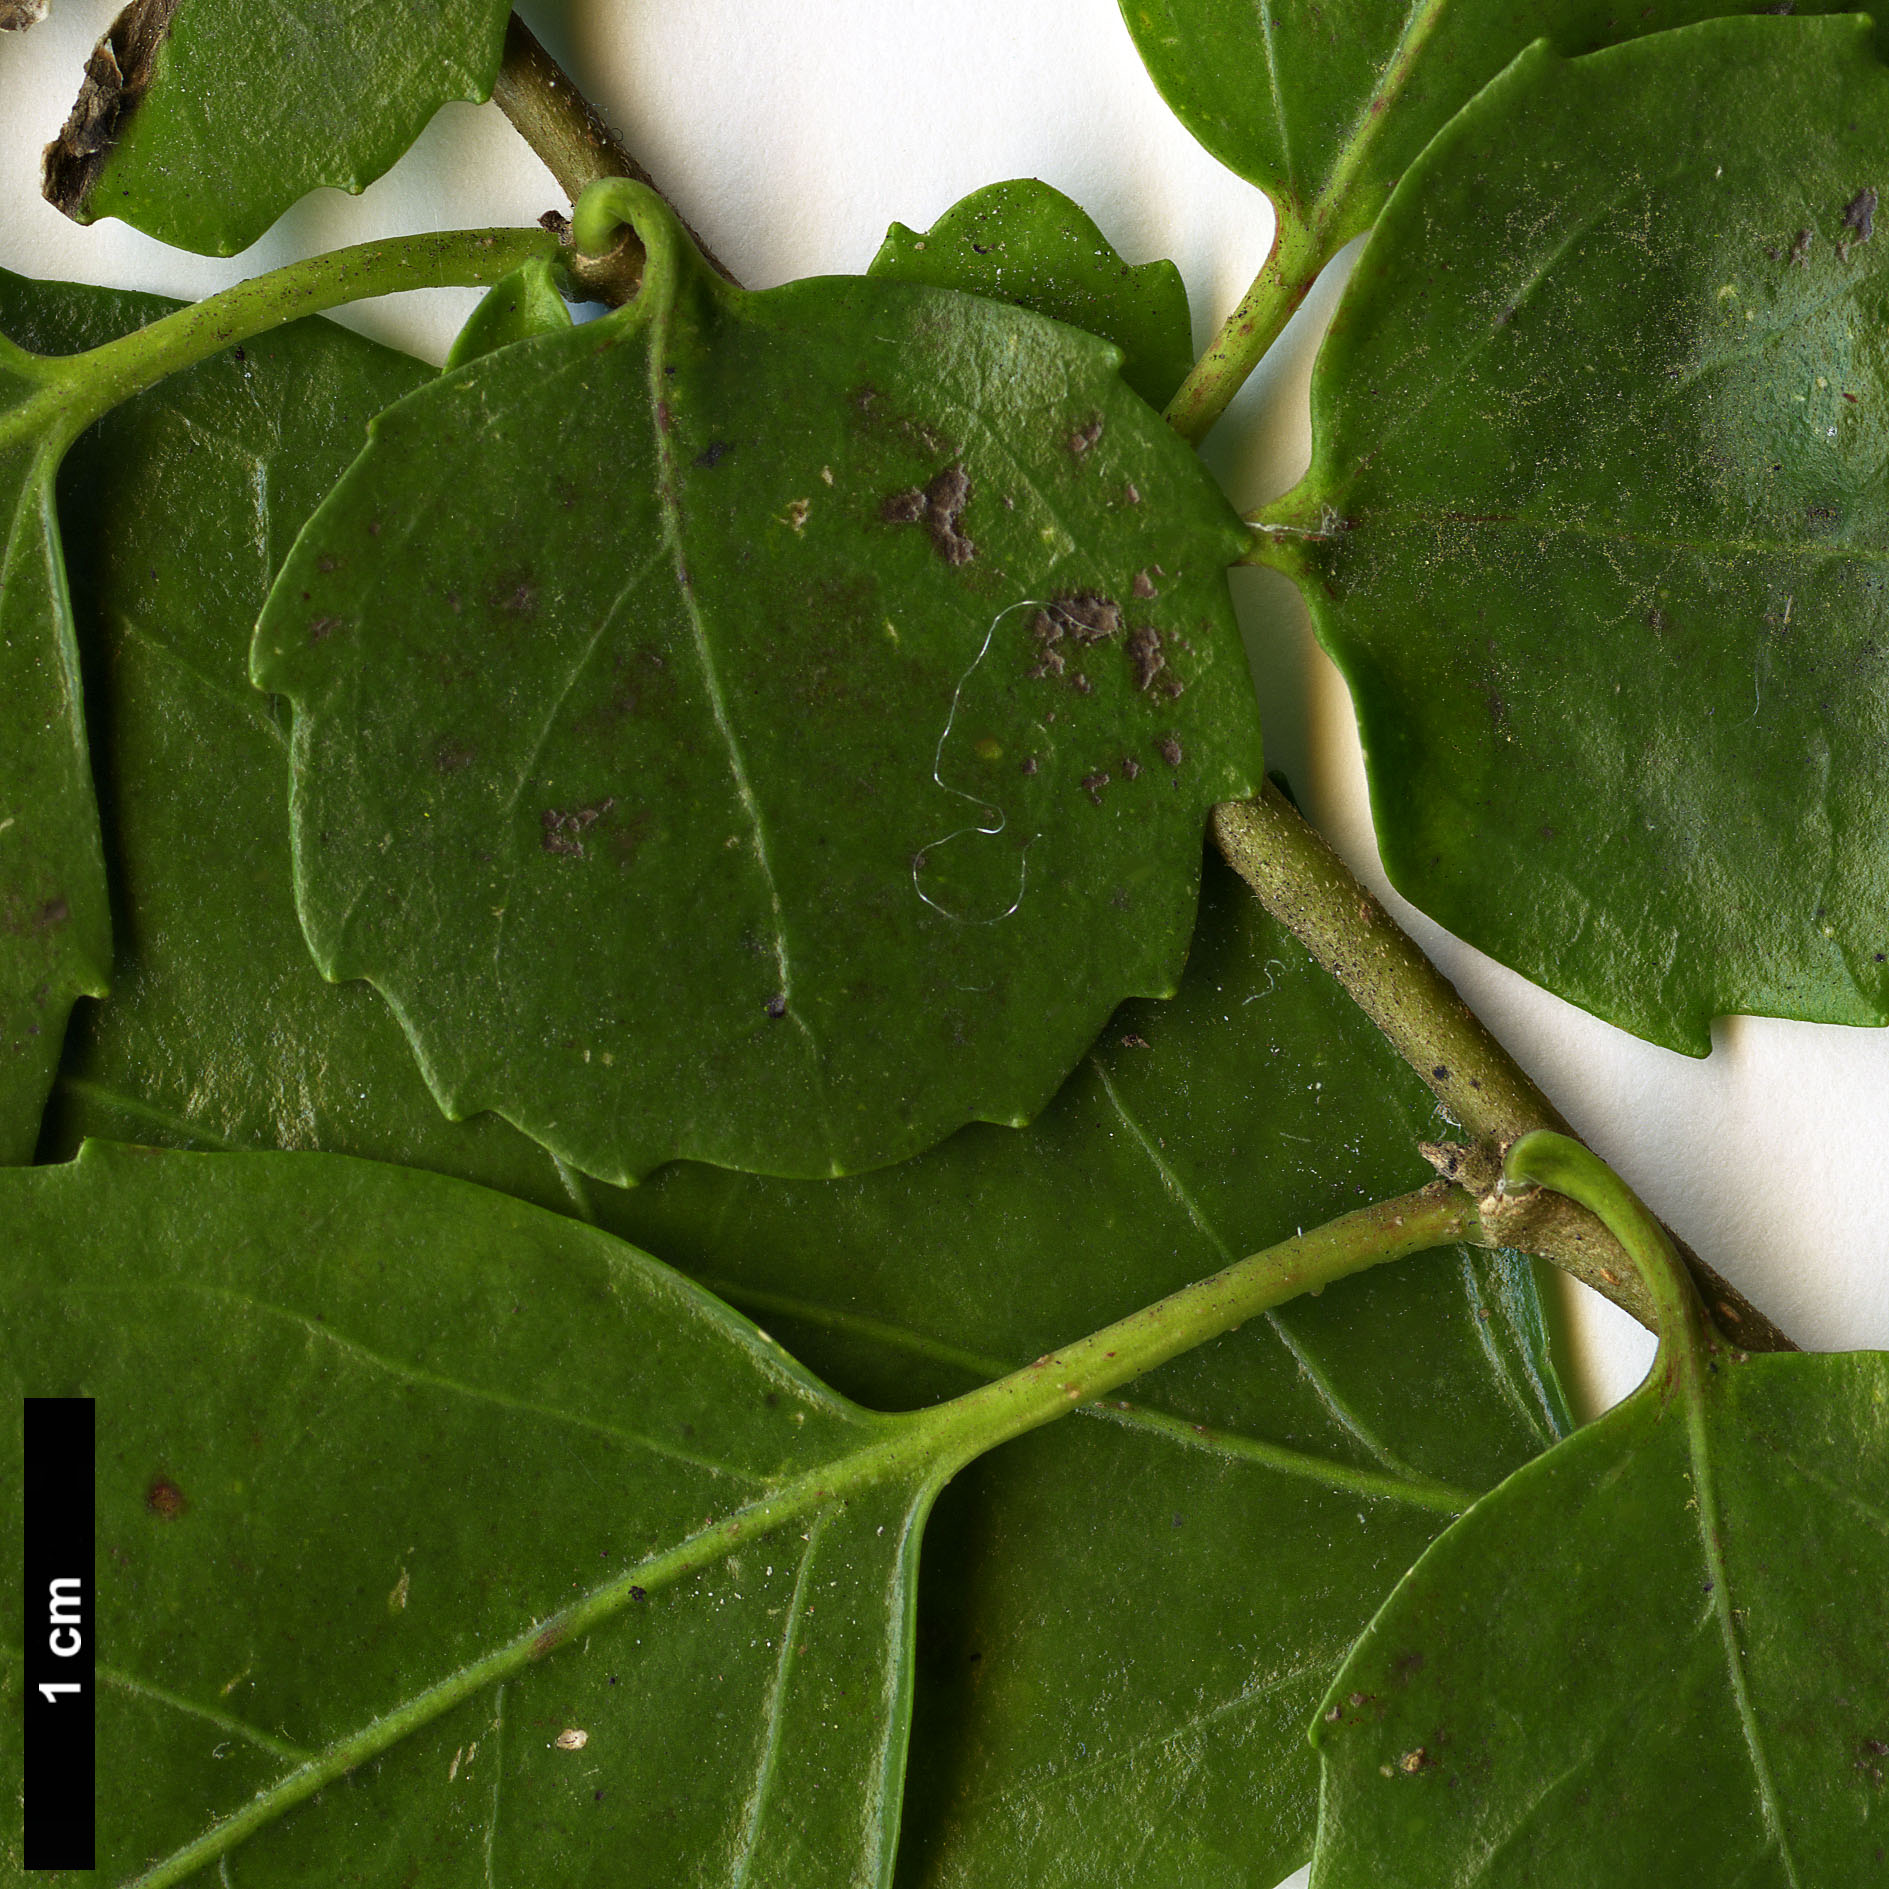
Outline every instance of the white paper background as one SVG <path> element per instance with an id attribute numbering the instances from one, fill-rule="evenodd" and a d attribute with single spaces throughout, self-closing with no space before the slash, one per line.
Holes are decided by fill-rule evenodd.
<path id="1" fill-rule="evenodd" d="M 866 266 L 891 219 L 922 228 L 966 191 L 1001 177 L 1036 175 L 1080 200 L 1129 260 L 1171 256 L 1185 275 L 1202 344 L 1264 259 L 1272 220 L 1264 197 L 1219 168 L 1168 115 L 1143 73 L 1111 0 L 550 0 L 523 10 L 677 204 L 747 286 Z M 1809 1347 L 1889 1347 L 1889 1033 L 1751 1020 L 1720 1024 L 1711 1058 L 1697 1062 L 1639 1043 L 1536 990 L 1426 923 L 1387 890 L 1376 860 L 1349 706 L 1284 579 L 1235 574 L 1262 691 L 1270 764 L 1286 769 L 1308 811 L 1594 1146 L 1701 1252 Z M 116 9 L 110 0 L 53 0 L 52 18 L 25 36 L 0 38 L 0 264 L 20 271 L 196 296 L 304 253 L 400 231 L 531 220 L 562 198 L 493 107 L 449 106 L 394 172 L 357 199 L 319 192 L 242 257 L 221 263 L 175 253 L 113 222 L 78 230 L 37 198 L 38 152 L 64 119 L 85 55 Z M 1319 321 L 1337 286 L 1326 283 L 1207 448 L 1236 503 L 1252 507 L 1292 482 L 1307 453 L 1303 398 Z M 1571 1289 L 1577 1398 L 1590 1408 L 1631 1388 L 1650 1355 L 1650 1340 L 1611 1308 Z M 344 319 L 437 360 L 476 297 L 443 291 L 393 298 Z"/>

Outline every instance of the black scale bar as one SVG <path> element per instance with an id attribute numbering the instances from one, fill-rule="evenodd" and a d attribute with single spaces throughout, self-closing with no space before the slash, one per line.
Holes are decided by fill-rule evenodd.
<path id="1" fill-rule="evenodd" d="M 24 1648 L 23 1730 L 24 1862 L 28 1870 L 89 1870 L 95 1866 L 95 1696 L 94 1538 L 95 1410 L 93 1399 L 28 1397 L 24 1402 L 23 1554 Z"/>

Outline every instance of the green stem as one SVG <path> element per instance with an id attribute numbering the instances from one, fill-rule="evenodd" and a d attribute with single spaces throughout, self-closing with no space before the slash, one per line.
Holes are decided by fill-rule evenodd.
<path id="1" fill-rule="evenodd" d="M 1655 1320 L 1663 1345 L 1696 1347 L 1706 1341 L 1702 1307 L 1685 1265 L 1663 1226 L 1611 1168 L 1578 1141 L 1554 1131 L 1540 1130 L 1522 1136 L 1507 1150 L 1503 1170 L 1505 1184 L 1521 1183 L 1546 1188 L 1574 1200 L 1600 1218 L 1630 1258 L 1653 1303 Z"/>
<path id="2" fill-rule="evenodd" d="M 1500 1145 L 1537 1128 L 1571 1132 L 1563 1117 L 1329 845 L 1270 783 L 1257 798 L 1217 806 L 1212 827 L 1222 853 L 1265 905 L 1341 984 L 1436 1095 L 1451 1119 L 1479 1141 Z M 1490 1215 L 1484 1243 L 1522 1248 L 1549 1260 L 1653 1327 L 1656 1309 L 1635 1265 L 1603 1221 L 1581 1209 L 1542 1201 L 1524 1217 Z M 1713 1269 L 1682 1247 L 1683 1256 L 1719 1322 L 1744 1350 L 1795 1350 L 1793 1342 Z"/>
<path id="3" fill-rule="evenodd" d="M 653 180 L 515 12 L 509 20 L 503 58 L 491 97 L 548 169 L 573 205 L 590 184 L 608 178 L 630 178 L 661 194 Z M 634 293 L 642 252 L 633 231 L 625 231 L 620 249 L 619 279 L 601 286 L 619 302 Z M 710 266 L 732 284 L 735 279 L 690 224 L 677 217 Z"/>
<path id="4" fill-rule="evenodd" d="M 1180 435 L 1195 445 L 1205 436 L 1299 308 L 1329 256 L 1312 228 L 1301 222 L 1289 206 L 1279 206 L 1273 246 L 1262 269 L 1205 354 L 1197 362 L 1168 405 L 1165 417 Z"/>
<path id="5" fill-rule="evenodd" d="M 490 285 L 527 260 L 562 257 L 558 237 L 542 229 L 492 229 L 424 234 L 349 247 L 270 271 L 79 356 L 36 358 L 32 367 L 45 390 L 8 416 L 26 427 L 37 423 L 47 405 L 58 411 L 63 445 L 116 406 L 172 374 L 289 321 L 345 303 L 419 288 Z"/>

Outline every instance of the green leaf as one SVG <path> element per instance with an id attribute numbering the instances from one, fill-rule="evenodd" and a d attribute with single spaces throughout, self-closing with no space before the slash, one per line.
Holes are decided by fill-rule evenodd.
<path id="1" fill-rule="evenodd" d="M 368 977 L 389 995 L 447 1112 L 493 1108 L 584 1172 L 628 1180 L 675 1156 L 818 1176 L 901 1159 L 970 1119 L 1020 1121 L 1036 1113 L 1124 995 L 1172 991 L 1196 904 L 1196 842 L 1209 806 L 1259 778 L 1258 718 L 1222 572 L 1239 539 L 1224 501 L 1192 455 L 1118 379 L 1110 345 L 988 300 L 839 277 L 749 296 L 717 281 L 647 195 L 649 264 L 638 300 L 606 318 L 479 359 L 395 407 L 297 543 L 258 626 L 252 674 L 294 700 L 297 888 L 304 926 L 326 975 Z"/>
<path id="2" fill-rule="evenodd" d="M 1442 1537 L 1395 1592 L 1334 1683 L 1314 1731 L 1325 1774 L 1315 1878 L 1321 1889 L 1431 1889 L 1552 1883 L 1562 1889 L 1663 1889 L 1672 1883 L 1861 1884 L 1879 1867 L 1889 1721 L 1889 1659 L 1876 1600 L 1889 1585 L 1889 1354 L 1719 1356 L 1688 1385 L 1660 1367 L 1626 1403 L 1514 1476 Z"/>
<path id="3" fill-rule="evenodd" d="M 1400 176 L 1451 117 L 1530 43 L 1545 36 L 1566 53 L 1580 53 L 1741 9 L 1719 0 L 1661 0 L 1625 11 L 1605 0 L 1540 0 L 1522 7 L 1505 0 L 1348 0 L 1292 0 L 1257 6 L 1250 0 L 1121 0 L 1122 13 L 1152 79 L 1178 117 L 1214 157 L 1267 192 L 1295 225 L 1309 234 L 1313 255 L 1321 262 L 1373 223 Z M 1800 13 L 1825 10 L 1813 0 Z M 1750 11 L 1790 11 L 1770 4 Z"/>
<path id="4" fill-rule="evenodd" d="M 973 1466 L 944 1498 L 929 1538 L 904 1882 L 928 1885 L 1091 1881 L 1099 1854 L 1122 1889 L 1274 1880 L 1304 1860 L 1312 1840 L 1314 1761 L 1302 1731 L 1336 1664 L 1397 1577 L 1454 1507 L 1566 1432 L 1526 1261 L 1454 1251 L 1386 1268 L 1295 1303 L 1138 1381 L 1120 1402 L 1030 1436 Z M 947 1396 L 1294 1230 L 1423 1180 L 1414 1144 L 1432 1120 L 1430 1099 L 1345 996 L 1223 867 L 1214 867 L 1187 979 L 1173 1002 L 1126 1005 L 1077 1075 L 1027 1131 L 972 1126 L 920 1160 L 847 1181 L 787 1184 L 681 1165 L 594 1203 L 600 1219 L 710 1281 L 833 1381 L 883 1406 Z"/>
<path id="5" fill-rule="evenodd" d="M 452 1173 L 551 1205 L 570 1204 L 544 1152 L 491 1116 L 453 1125 L 439 1114 L 383 1001 L 365 985 L 328 986 L 310 964 L 292 906 L 287 819 L 287 710 L 247 686 L 247 637 L 286 545 L 356 453 L 371 415 L 433 377 L 424 365 L 326 322 L 308 321 L 259 337 L 132 400 L 87 432 L 69 453 L 59 486 L 122 932 L 110 1005 L 81 1005 L 73 1021 L 48 1138 L 69 1156 L 85 1132 L 206 1147 L 341 1148 Z M 0 321 L 48 352 L 92 347 L 165 311 L 154 298 L 0 277 Z"/>
<path id="6" fill-rule="evenodd" d="M 1124 1010 L 1077 1076 L 1029 1131 L 972 1127 L 920 1160 L 844 1183 L 773 1183 L 675 1166 L 628 1194 L 559 1176 L 544 1152 L 490 1115 L 450 1124 L 431 1105 L 394 1019 L 366 986 L 327 986 L 307 958 L 290 902 L 284 746 L 242 687 L 248 630 L 269 578 L 250 512 L 258 486 L 283 498 L 265 540 L 278 546 L 351 437 L 322 412 L 366 408 L 423 370 L 336 330 L 309 323 L 293 352 L 251 343 L 241 388 L 218 364 L 172 380 L 111 417 L 75 449 L 60 494 L 101 737 L 101 772 L 127 948 L 110 1001 L 80 1007 L 47 1147 L 70 1151 L 84 1132 L 209 1145 L 327 1148 L 458 1173 L 599 1219 L 717 1283 L 846 1393 L 885 1408 L 946 1396 L 1272 1239 L 1423 1178 L 1410 1143 L 1433 1130 L 1430 1099 L 1341 992 L 1216 864 L 1180 997 Z M 1285 1872 L 1310 1849 L 1315 1765 L 1301 1729 L 1351 1639 L 1457 1500 L 1492 1483 L 1564 1429 L 1526 1268 L 1485 1256 L 1441 1255 L 1334 1287 L 1160 1374 L 1121 1411 L 1022 1441 L 960 1479 L 928 1531 L 917 1774 L 904 1867 L 943 1883 L 1084 1867 L 1093 1825 L 1162 1827 L 1125 1884 Z M 196 458 L 189 503 L 172 471 L 192 441 L 214 436 L 233 449 Z M 1064 1766 L 1118 1761 L 1059 1793 Z M 170 626 L 163 649 L 124 627 L 146 620 Z M 1104 1529 L 1091 1512 L 1098 1485 L 1118 1492 Z"/>
<path id="7" fill-rule="evenodd" d="M 559 288 L 556 269 L 548 259 L 537 259 L 525 264 L 491 287 L 457 336 L 444 364 L 449 371 L 516 341 L 549 332 L 562 332 L 573 326 L 570 311 Z"/>
<path id="8" fill-rule="evenodd" d="M 1704 1055 L 1713 1016 L 1738 1011 L 1856 1024 L 1889 1016 L 1889 854 L 1884 845 L 1889 668 L 1880 592 L 1889 525 L 1881 482 L 1889 377 L 1872 337 L 1889 313 L 1889 250 L 1869 233 L 1877 181 L 1889 186 L 1889 76 L 1857 21 L 1726 20 L 1571 63 L 1531 51 L 1464 113 L 1411 173 L 1362 260 L 1314 376 L 1315 460 L 1304 484 L 1264 515 L 1276 558 L 1300 576 L 1320 635 L 1350 682 L 1361 724 L 1384 863 L 1398 889 L 1452 930 L 1562 995 L 1661 1044 Z"/>
<path id="9" fill-rule="evenodd" d="M 30 1160 L 72 1002 L 81 994 L 103 995 L 110 975 L 111 928 L 73 627 L 54 501 L 54 481 L 72 432 L 61 373 L 0 334 L 0 616 L 0 1163 Z M 0 271 L 0 330 L 10 330 L 20 279 Z"/>
<path id="10" fill-rule="evenodd" d="M 47 155 L 44 181 L 47 198 L 80 223 L 116 216 L 166 243 L 225 256 L 247 247 L 302 195 L 323 184 L 358 192 L 396 162 L 444 102 L 487 98 L 498 70 L 510 8 L 504 0 L 433 0 L 426 6 L 359 6 L 344 0 L 288 0 L 263 12 L 241 0 L 133 0 L 95 50 L 68 122 Z"/>
<path id="11" fill-rule="evenodd" d="M 10 1248 L 1 1325 L 7 1395 L 85 1395 L 111 1413 L 98 1479 L 99 1750 L 99 1866 L 153 1885 L 180 1880 L 239 1843 L 250 1881 L 333 1880 L 339 1868 L 387 1882 L 422 1869 L 430 1882 L 879 1884 L 887 1881 L 903 1772 L 917 1538 L 944 1463 L 923 1418 L 879 1418 L 833 1395 L 728 1309 L 612 1237 L 464 1183 L 334 1156 L 191 1156 L 91 1144 L 73 1166 L 12 1171 L 0 1181 Z M 17 1429 L 3 1485 L 18 1502 Z"/>
<path id="12" fill-rule="evenodd" d="M 958 201 L 923 236 L 895 222 L 867 272 L 875 278 L 962 290 L 1021 306 L 1110 340 L 1123 351 L 1122 378 L 1153 407 L 1164 407 L 1193 363 L 1192 330 L 1185 286 L 1174 263 L 1163 260 L 1136 266 L 1125 263 L 1085 211 L 1066 195 L 1035 179 L 992 183 Z"/>

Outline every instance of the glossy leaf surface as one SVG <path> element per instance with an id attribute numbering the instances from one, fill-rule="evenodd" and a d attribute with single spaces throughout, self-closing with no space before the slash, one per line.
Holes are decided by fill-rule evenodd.
<path id="1" fill-rule="evenodd" d="M 54 500 L 54 480 L 71 434 L 52 374 L 9 336 L 31 341 L 20 319 L 31 286 L 0 271 L 0 922 L 0 1163 L 30 1160 L 72 1002 L 81 994 L 103 994 L 111 971 L 111 928 L 71 614 Z"/>
<path id="2" fill-rule="evenodd" d="M 1056 189 L 1032 178 L 989 184 L 956 203 L 923 235 L 895 222 L 867 272 L 875 278 L 963 290 L 1019 305 L 1110 340 L 1123 350 L 1122 377 L 1152 406 L 1163 408 L 1193 364 L 1192 330 L 1185 286 L 1174 263 L 1164 260 L 1134 266 L 1124 262 L 1082 207 Z"/>
<path id="3" fill-rule="evenodd" d="M 1086 1881 L 1105 1853 L 1111 1882 L 1137 1889 L 1274 1880 L 1305 1859 L 1311 1838 L 1313 1763 L 1303 1729 L 1331 1671 L 1388 1587 L 1455 1507 L 1566 1430 L 1525 1262 L 1441 1251 L 1304 1298 L 1128 1386 L 1121 1407 L 1029 1436 L 973 1466 L 943 1500 L 928 1546 L 920 1686 L 903 1881 L 924 1885 Z M 885 1405 L 948 1395 L 1294 1230 L 1419 1183 L 1431 1101 L 1340 991 L 1216 863 L 1186 981 L 1175 1001 L 1125 1005 L 1077 1075 L 1027 1131 L 972 1126 L 922 1159 L 848 1181 L 792 1184 L 679 1166 L 594 1204 L 600 1216 L 730 1295 L 832 1380 Z"/>
<path id="4" fill-rule="evenodd" d="M 1728 13 L 1787 10 L 1722 4 L 1722 0 L 1664 0 L 1625 11 L 1604 0 L 1409 0 L 1288 0 L 1259 6 L 1248 0 L 1121 0 L 1121 10 L 1152 79 L 1183 123 L 1220 161 L 1264 190 L 1310 232 L 1321 261 L 1372 224 L 1402 173 L 1448 120 L 1525 48 L 1544 36 L 1565 53 L 1577 54 Z M 1802 14 L 1830 10 L 1810 3 L 1794 8 Z"/>
<path id="5" fill-rule="evenodd" d="M 919 1161 L 843 1183 L 781 1184 L 676 1166 L 627 1194 L 560 1176 L 544 1152 L 490 1115 L 450 1124 L 431 1106 L 394 1018 L 365 986 L 328 986 L 309 962 L 290 904 L 285 749 L 242 685 L 247 633 L 268 577 L 250 521 L 257 459 L 286 519 L 348 446 L 347 429 L 301 425 L 333 399 L 330 375 L 371 401 L 422 369 L 314 323 L 320 353 L 248 351 L 250 422 L 214 368 L 173 380 L 115 416 L 75 449 L 61 499 L 99 724 L 111 853 L 128 948 L 110 1002 L 81 1007 L 49 1148 L 69 1152 L 83 1131 L 211 1146 L 325 1147 L 464 1174 L 614 1226 L 719 1284 L 847 1393 L 887 1408 L 947 1395 L 1292 1230 L 1424 1178 L 1410 1143 L 1433 1130 L 1430 1101 L 1345 997 L 1215 864 L 1181 996 L 1121 1012 L 1090 1061 L 1029 1131 L 970 1128 Z M 1441 1254 L 1335 1287 L 1125 1393 L 1142 1412 L 1058 1426 L 975 1467 L 949 1492 L 928 1533 L 917 1767 L 902 1868 L 920 1882 L 981 1883 L 993 1872 L 1080 1871 L 1100 1818 L 1142 1846 L 1122 1883 L 1164 1889 L 1183 1865 L 1206 1882 L 1285 1872 L 1310 1849 L 1315 1765 L 1302 1729 L 1348 1642 L 1457 1500 L 1435 1484 L 1485 1488 L 1562 1427 L 1525 1269 Z M 222 430 L 241 451 L 198 456 L 188 507 L 167 452 Z M 164 648 L 125 629 L 127 619 L 171 625 Z M 1118 1492 L 1102 1528 L 1092 1507 L 1102 1485 Z M 307 459 L 307 487 L 270 454 Z"/>
<path id="6" fill-rule="evenodd" d="M 1873 235 L 1874 178 L 1889 178 L 1889 74 L 1856 21 L 1733 20 L 1569 63 L 1532 52 L 1477 101 L 1414 169 L 1362 259 L 1314 377 L 1314 469 L 1266 516 L 1355 695 L 1385 866 L 1399 889 L 1448 927 L 1562 995 L 1659 1043 L 1703 1055 L 1714 1015 L 1740 1011 L 1855 1024 L 1882 1022 L 1889 1004 L 1889 630 L 1882 599 L 1889 374 L 1873 338 L 1889 313 L 1889 250 Z"/>
<path id="7" fill-rule="evenodd" d="M 498 69 L 509 10 L 504 0 L 431 0 L 427 6 L 361 6 L 345 0 L 291 0 L 261 13 L 243 0 L 132 0 L 94 52 L 68 122 L 46 158 L 47 197 L 80 223 L 116 216 L 163 241 L 202 253 L 228 255 L 247 247 L 297 199 L 322 184 L 358 192 L 394 164 L 444 102 L 487 98 Z"/>
<path id="8" fill-rule="evenodd" d="M 298 900 L 317 960 L 330 977 L 367 976 L 389 995 L 447 1112 L 495 1109 L 584 1172 L 628 1180 L 677 1155 L 767 1171 L 825 1175 L 909 1156 L 968 1119 L 1022 1120 L 1037 1112 L 1123 995 L 1172 990 L 1196 907 L 1197 838 L 1210 805 L 1258 778 L 1258 718 L 1222 574 L 1240 533 L 1199 463 L 1115 375 L 1112 347 L 1019 310 L 923 288 L 834 277 L 751 296 L 722 285 L 653 206 L 643 293 L 616 315 L 478 359 L 382 416 L 369 448 L 297 542 L 258 628 L 252 674 L 293 699 Z"/>
<path id="9" fill-rule="evenodd" d="M 1772 1886 L 1863 1883 L 1881 1868 L 1885 1759 L 1889 1754 L 1889 1655 L 1879 1599 L 1889 1584 L 1889 1355 L 1719 1355 L 1695 1398 L 1661 1370 L 1632 1398 L 1515 1476 L 1442 1537 L 1393 1595 L 1335 1682 L 1314 1734 L 1326 1765 L 1315 1889 L 1435 1889 L 1551 1883 L 1570 1889 L 1653 1889 L 1681 1881 Z"/>
<path id="10" fill-rule="evenodd" d="M 903 1769 L 917 1539 L 937 1471 L 902 1441 L 912 1427 L 837 1399 L 728 1309 L 616 1239 L 482 1189 L 385 1165 L 314 1156 L 200 1156 L 90 1144 L 75 1164 L 0 1176 L 10 1246 L 1 1347 L 9 1395 L 87 1395 L 111 1412 L 98 1465 L 99 1618 L 111 1624 L 99 1671 L 100 1866 L 115 1879 L 175 1881 L 242 1842 L 235 1869 L 253 1881 L 490 1882 L 494 1877 L 579 1883 L 868 1885 L 887 1881 Z"/>
<path id="11" fill-rule="evenodd" d="M 542 333 L 567 331 L 572 325 L 571 313 L 559 290 L 553 265 L 541 260 L 524 264 L 497 283 L 484 296 L 455 339 L 444 365 L 450 370 L 504 346 Z"/>

